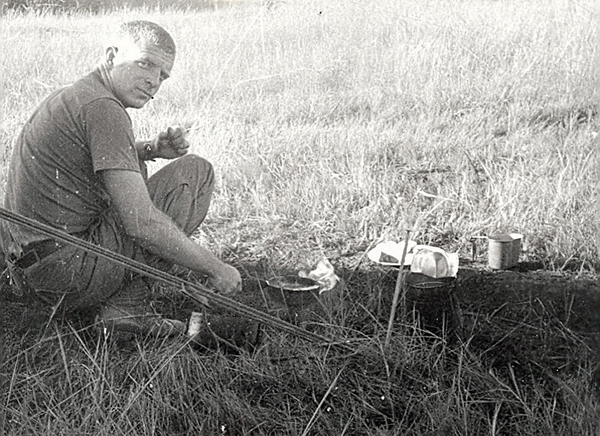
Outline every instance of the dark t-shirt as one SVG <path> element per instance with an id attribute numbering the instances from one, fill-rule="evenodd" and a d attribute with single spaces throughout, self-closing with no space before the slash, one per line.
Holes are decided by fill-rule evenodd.
<path id="1" fill-rule="evenodd" d="M 140 170 L 130 118 L 123 106 L 106 85 L 100 70 L 95 71 L 71 85 L 55 92 L 44 101 L 25 125 L 14 148 L 9 170 L 4 204 L 5 208 L 73 234 L 86 231 L 110 205 L 110 199 L 103 186 L 97 171 L 107 169 Z M 0 224 L 0 240 L 4 254 L 13 253 L 19 255 L 21 247 L 31 242 L 48 238 L 33 231 L 2 220 Z"/>

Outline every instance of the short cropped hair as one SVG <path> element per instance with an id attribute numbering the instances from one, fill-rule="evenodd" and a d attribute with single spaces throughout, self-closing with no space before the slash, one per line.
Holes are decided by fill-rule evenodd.
<path id="1" fill-rule="evenodd" d="M 176 51 L 175 43 L 170 34 L 163 28 L 157 24 L 149 21 L 137 20 L 120 24 L 115 36 L 119 39 L 125 38 L 135 43 L 137 43 L 143 39 L 153 43 L 164 51 L 169 54 L 175 55 Z"/>

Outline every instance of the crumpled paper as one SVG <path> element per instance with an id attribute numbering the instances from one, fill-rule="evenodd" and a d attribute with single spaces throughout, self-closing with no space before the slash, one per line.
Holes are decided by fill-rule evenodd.
<path id="1" fill-rule="evenodd" d="M 326 257 L 323 257 L 317 264 L 316 268 L 311 271 L 301 270 L 297 273 L 300 277 L 309 278 L 316 281 L 320 287 L 319 294 L 332 290 L 336 286 L 340 279 L 336 274 L 333 266 Z"/>
<path id="2" fill-rule="evenodd" d="M 405 241 L 396 242 L 394 241 L 386 241 L 379 244 L 369 251 L 367 255 L 372 261 L 382 265 L 399 266 L 404 248 Z M 417 245 L 416 241 L 409 240 L 407 244 L 407 250 L 403 265 L 410 265 L 413 257 L 412 251 Z"/>

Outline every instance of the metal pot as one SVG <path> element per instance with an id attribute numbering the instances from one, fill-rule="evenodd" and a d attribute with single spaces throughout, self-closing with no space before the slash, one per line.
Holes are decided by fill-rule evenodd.
<path id="1" fill-rule="evenodd" d="M 264 289 L 269 304 L 272 310 L 285 312 L 285 317 L 294 320 L 301 321 L 306 320 L 313 311 L 320 306 L 319 301 L 319 295 L 320 285 L 313 279 L 289 275 L 265 280 L 266 286 Z"/>

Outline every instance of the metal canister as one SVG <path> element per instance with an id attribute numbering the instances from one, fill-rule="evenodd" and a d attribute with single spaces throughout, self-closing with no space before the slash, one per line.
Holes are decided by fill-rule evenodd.
<path id="1" fill-rule="evenodd" d="M 493 269 L 507 269 L 514 266 L 513 257 L 514 259 L 513 250 L 513 237 L 508 234 L 495 234 L 488 237 L 488 264 Z"/>
<path id="2" fill-rule="evenodd" d="M 453 277 L 434 278 L 420 273 L 409 272 L 405 277 L 406 314 L 417 318 L 421 328 L 436 334 L 450 333 L 459 335 L 462 328 L 462 323 L 454 293 L 457 280 Z"/>

